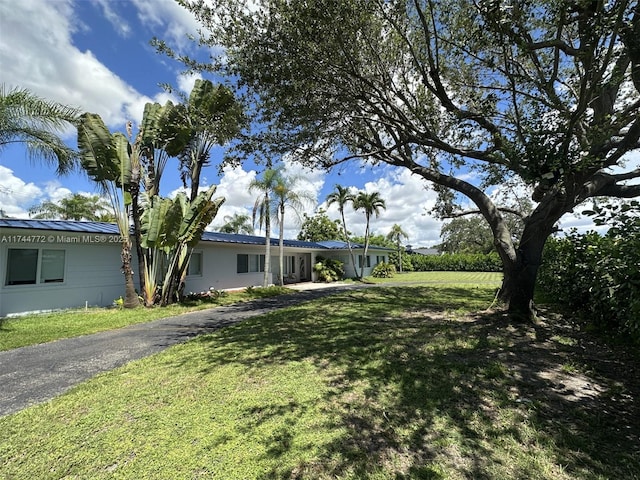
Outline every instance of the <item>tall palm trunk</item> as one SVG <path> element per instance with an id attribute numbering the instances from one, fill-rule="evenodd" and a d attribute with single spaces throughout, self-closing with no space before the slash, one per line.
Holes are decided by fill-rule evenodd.
<path id="1" fill-rule="evenodd" d="M 279 246 L 279 268 L 278 285 L 283 286 L 284 284 L 284 221 L 285 206 L 282 203 L 279 208 Z"/>
<path id="2" fill-rule="evenodd" d="M 268 287 L 270 282 L 269 281 L 269 275 L 271 268 L 271 238 L 271 227 L 269 202 L 269 198 L 268 194 L 264 196 L 267 203 L 267 207 L 265 209 L 265 261 L 264 266 L 263 287 Z"/>
<path id="3" fill-rule="evenodd" d="M 340 210 L 342 221 L 343 226 L 343 230 L 349 253 L 355 275 L 357 276 L 357 269 L 354 255 L 353 250 L 348 234 L 346 226 L 346 222 L 344 214 L 344 210 L 342 207 Z"/>
<path id="4" fill-rule="evenodd" d="M 367 213 L 366 218 L 365 241 L 364 249 L 362 258 L 361 267 L 360 279 L 364 279 L 364 269 L 366 261 L 368 251 L 369 243 L 369 237 L 370 233 L 369 232 L 370 217 Z"/>

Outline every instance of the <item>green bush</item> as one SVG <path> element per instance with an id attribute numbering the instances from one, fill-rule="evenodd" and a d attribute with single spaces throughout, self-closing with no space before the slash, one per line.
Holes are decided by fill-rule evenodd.
<path id="1" fill-rule="evenodd" d="M 379 262 L 373 269 L 371 275 L 377 278 L 392 278 L 396 272 L 396 268 L 394 264 L 385 262 Z"/>
<path id="2" fill-rule="evenodd" d="M 630 207 L 609 207 L 608 213 L 602 210 L 594 212 L 597 222 L 612 225 L 604 236 L 594 232 L 580 235 L 574 231 L 565 237 L 549 239 L 545 247 L 543 263 L 538 274 L 538 292 L 548 299 L 562 304 L 577 312 L 585 321 L 601 329 L 628 334 L 640 342 L 640 217 L 628 214 L 638 202 L 630 202 Z"/>
<path id="3" fill-rule="evenodd" d="M 402 272 L 409 272 L 414 271 L 414 267 L 411 259 L 412 255 L 403 250 L 402 255 Z M 399 261 L 399 256 L 397 251 L 389 253 L 389 262 L 393 264 L 396 268 L 396 271 L 398 271 L 400 266 Z"/>
<path id="4" fill-rule="evenodd" d="M 334 282 L 343 279 L 345 271 L 343 262 L 333 259 L 326 258 L 321 256 L 317 256 L 313 269 L 318 275 L 319 280 L 325 282 Z"/>
<path id="5" fill-rule="evenodd" d="M 424 255 L 416 254 L 410 255 L 412 266 L 415 271 L 473 271 L 496 272 L 502 271 L 502 263 L 497 253 L 483 254 L 459 253 L 461 254 Z"/>

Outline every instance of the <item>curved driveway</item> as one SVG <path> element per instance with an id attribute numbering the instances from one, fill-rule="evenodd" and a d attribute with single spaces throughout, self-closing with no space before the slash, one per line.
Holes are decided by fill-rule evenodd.
<path id="1" fill-rule="evenodd" d="M 14 413 L 31 405 L 47 401 L 63 393 L 71 387 L 100 373 L 114 369 L 131 361 L 154 354 L 170 346 L 242 321 L 248 318 L 348 289 L 358 288 L 362 285 L 352 284 L 305 290 L 290 294 L 189 313 L 114 330 L 0 352 L 0 416 Z"/>

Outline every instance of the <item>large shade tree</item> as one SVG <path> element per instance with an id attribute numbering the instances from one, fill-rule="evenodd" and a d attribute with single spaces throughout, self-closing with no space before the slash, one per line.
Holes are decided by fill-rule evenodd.
<path id="1" fill-rule="evenodd" d="M 296 239 L 303 241 L 315 242 L 331 240 L 337 240 L 342 237 L 341 230 L 340 220 L 331 220 L 324 209 L 319 209 L 314 215 L 310 216 L 303 212 L 303 221 Z"/>
<path id="2" fill-rule="evenodd" d="M 405 168 L 433 184 L 452 201 L 467 197 L 491 227 L 494 243 L 505 267 L 500 295 L 514 315 L 527 319 L 533 312 L 533 293 L 544 244 L 561 217 L 592 197 L 632 197 L 640 194 L 640 185 L 627 182 L 640 176 L 638 165 L 625 165 L 625 155 L 640 148 L 640 6 L 636 0 L 608 2 L 577 0 L 543 0 L 535 2 L 392 0 L 351 0 L 328 2 L 265 0 L 257 6 L 251 0 L 182 1 L 203 23 L 203 45 L 224 45 L 224 61 L 192 66 L 229 73 L 256 101 L 262 123 L 271 126 L 273 150 L 298 148 L 296 158 L 329 166 L 354 156 L 369 161 L 374 168 L 382 163 Z M 534 209 L 525 219 L 521 237 L 514 243 L 503 213 L 509 206 L 494 202 L 488 193 L 493 186 L 516 177 L 533 190 Z"/>

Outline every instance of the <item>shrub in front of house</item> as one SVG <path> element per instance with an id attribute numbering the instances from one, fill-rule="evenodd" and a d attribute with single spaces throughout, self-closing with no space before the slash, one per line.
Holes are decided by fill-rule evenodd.
<path id="1" fill-rule="evenodd" d="M 323 282 L 333 282 L 343 279 L 345 271 L 343 262 L 333 259 L 326 258 L 321 256 L 317 256 L 313 269 L 318 275 L 318 279 Z"/>
<path id="2" fill-rule="evenodd" d="M 371 276 L 378 278 L 391 278 L 395 275 L 396 271 L 395 265 L 391 263 L 381 262 L 376 265 L 372 271 Z"/>

